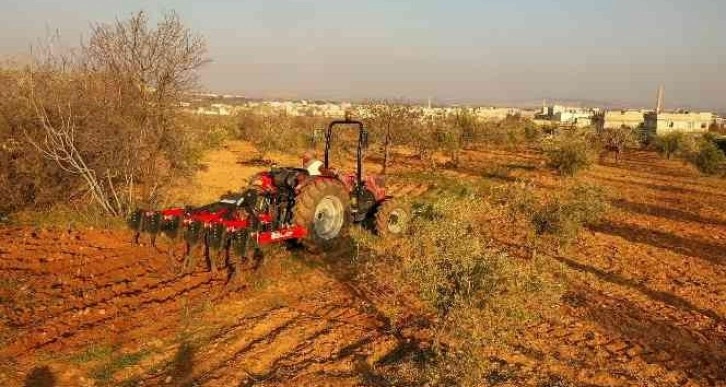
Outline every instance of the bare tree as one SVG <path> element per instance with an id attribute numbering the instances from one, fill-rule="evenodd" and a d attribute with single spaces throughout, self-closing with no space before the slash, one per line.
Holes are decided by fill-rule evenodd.
<path id="1" fill-rule="evenodd" d="M 618 128 L 605 128 L 600 131 L 599 135 L 599 139 L 605 153 L 614 153 L 615 161 L 619 162 L 622 154 L 626 148 L 638 146 L 638 137 L 634 129 L 626 126 L 622 126 Z"/>
<path id="2" fill-rule="evenodd" d="M 144 197 L 152 198 L 158 186 L 158 167 L 164 164 L 164 159 L 173 159 L 174 155 L 166 151 L 176 151 L 174 136 L 179 136 L 174 131 L 178 103 L 181 97 L 196 86 L 198 77 L 197 70 L 205 63 L 206 47 L 203 38 L 186 28 L 176 13 L 172 12 L 166 14 L 155 28 L 150 27 L 146 13 L 139 12 L 128 20 L 94 26 L 91 38 L 85 49 L 88 58 L 87 65 L 92 72 L 110 76 L 107 80 L 115 90 L 125 90 L 135 101 L 134 124 L 138 129 L 133 137 L 136 143 L 131 149 L 131 157 L 140 162 L 139 178 L 146 182 Z M 128 98 L 118 98 L 116 102 L 129 103 Z"/>
<path id="3" fill-rule="evenodd" d="M 45 156 L 54 161 L 65 171 L 82 178 L 95 201 L 110 215 L 123 215 L 133 206 L 137 196 L 148 203 L 155 200 L 161 183 L 185 167 L 189 139 L 178 130 L 179 102 L 182 96 L 196 85 L 197 71 L 205 62 L 205 45 L 203 39 L 186 28 L 175 13 L 166 14 L 156 26 L 150 26 L 145 14 L 141 11 L 127 20 L 118 20 L 111 24 L 94 24 L 89 42 L 77 51 L 58 52 L 52 44 L 34 53 L 35 60 L 28 70 L 27 98 L 37 118 L 37 124 L 26 128 L 27 137 Z"/>
<path id="4" fill-rule="evenodd" d="M 383 163 L 381 173 L 385 175 L 391 160 L 391 148 L 394 143 L 398 142 L 405 133 L 410 132 L 417 114 L 410 104 L 403 102 L 386 101 L 375 101 L 368 104 L 368 110 L 370 114 L 371 126 L 374 134 L 381 143 L 383 156 Z"/>
<path id="5" fill-rule="evenodd" d="M 441 132 L 445 130 L 445 123 L 441 120 L 429 120 L 427 119 L 417 122 L 413 130 L 409 139 L 409 143 L 412 143 L 421 161 L 428 164 L 428 167 L 432 170 L 436 169 L 436 162 L 435 153 L 441 148 L 441 144 L 438 140 L 438 137 Z"/>

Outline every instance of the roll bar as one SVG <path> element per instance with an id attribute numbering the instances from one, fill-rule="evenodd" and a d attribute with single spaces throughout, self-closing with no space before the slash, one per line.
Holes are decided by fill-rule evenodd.
<path id="1" fill-rule="evenodd" d="M 359 134 L 358 138 L 357 153 L 356 178 L 358 187 L 362 186 L 363 166 L 362 162 L 363 154 L 363 150 L 367 147 L 368 139 L 368 134 L 362 122 L 357 120 L 352 120 L 348 118 L 342 120 L 333 120 L 328 126 L 325 135 L 325 143 L 324 166 L 327 170 L 329 167 L 329 156 L 333 129 L 335 126 L 350 125 L 354 125 L 358 127 Z"/>

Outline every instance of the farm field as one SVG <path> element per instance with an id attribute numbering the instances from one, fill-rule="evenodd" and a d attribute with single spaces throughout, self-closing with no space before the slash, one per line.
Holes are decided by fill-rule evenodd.
<path id="1" fill-rule="evenodd" d="M 385 284 L 357 279 L 350 264 L 355 248 L 324 256 L 280 248 L 270 249 L 262 266 L 238 286 L 225 286 L 225 278 L 199 269 L 186 275 L 175 271 L 169 245 L 161 243 L 158 249 L 132 245 L 126 231 L 90 229 L 54 230 L 14 226 L 1 229 L 0 243 L 0 385 L 90 386 L 95 385 L 207 385 L 387 385 L 386 374 L 404 354 L 426 338 L 426 329 L 413 312 L 394 328 L 380 307 L 396 296 Z M 485 384 L 558 386 L 571 385 L 613 386 L 618 385 L 712 386 L 726 383 L 726 180 L 704 177 L 680 161 L 665 160 L 650 152 L 631 152 L 618 163 L 605 161 L 583 173 L 581 178 L 607 188 L 613 209 L 603 223 L 586 229 L 571 248 L 549 255 L 568 280 L 555 317 L 529 327 L 513 351 L 491 348 L 492 367 Z M 530 179 L 537 190 L 556 188 L 559 180 L 535 151 L 464 150 L 460 168 L 444 170 L 440 173 L 469 185 L 507 185 L 518 179 Z M 223 149 L 210 152 L 193 185 L 178 187 L 177 200 L 197 205 L 242 186 L 253 173 L 263 168 L 249 163 L 250 144 L 230 141 Z M 421 178 L 397 181 L 392 190 L 401 196 L 435 195 L 439 185 Z M 514 259 L 527 259 L 504 227 L 496 232 L 492 243 L 510 248 Z M 400 155 L 391 173 L 404 175 L 425 169 L 417 160 Z M 280 164 L 299 163 L 296 157 L 275 155 Z"/>

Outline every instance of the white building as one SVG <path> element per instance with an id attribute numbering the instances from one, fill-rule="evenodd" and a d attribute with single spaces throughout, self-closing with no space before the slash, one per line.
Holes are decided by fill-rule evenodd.
<path id="1" fill-rule="evenodd" d="M 707 133 L 710 125 L 714 122 L 714 114 L 706 112 L 663 113 L 651 112 L 644 115 L 644 129 L 647 134 L 659 136 L 673 132 L 694 133 Z"/>
<path id="2" fill-rule="evenodd" d="M 641 110 L 609 110 L 604 113 L 603 118 L 603 128 L 608 129 L 614 129 L 624 127 L 635 129 L 643 126 L 645 119 L 644 117 L 647 111 Z"/>
<path id="3" fill-rule="evenodd" d="M 520 109 L 512 108 L 483 107 L 478 107 L 474 109 L 473 114 L 478 118 L 482 120 L 489 121 L 500 121 L 505 119 L 509 116 L 512 116 L 520 114 Z"/>
<path id="4" fill-rule="evenodd" d="M 541 120 L 548 120 L 563 126 L 588 127 L 593 125 L 596 115 L 600 110 L 596 108 L 589 108 L 571 107 L 559 105 L 548 106 L 550 107 L 544 106 L 542 112 L 536 117 Z"/>
<path id="5" fill-rule="evenodd" d="M 212 104 L 208 107 L 199 107 L 195 112 L 196 114 L 203 115 L 208 115 L 227 116 L 231 115 L 234 109 L 234 107 L 230 105 L 222 104 Z"/>

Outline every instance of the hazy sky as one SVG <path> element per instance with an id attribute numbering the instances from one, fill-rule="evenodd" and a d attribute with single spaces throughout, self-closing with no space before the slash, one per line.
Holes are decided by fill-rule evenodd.
<path id="1" fill-rule="evenodd" d="M 400 97 L 455 102 L 499 103 L 535 101 L 545 98 L 610 102 L 651 107 L 659 83 L 666 87 L 666 108 L 682 106 L 726 110 L 726 0 L 499 0 L 397 1 L 393 0 L 245 1 L 64 0 L 60 1 L 0 0 L 0 54 L 25 53 L 31 42 L 58 28 L 66 40 L 78 40 L 92 21 L 111 21 L 141 8 L 154 15 L 174 8 L 189 26 L 206 37 L 212 62 L 202 73 L 203 84 L 208 90 L 239 93 L 251 96 L 353 99 L 376 97 Z"/>

